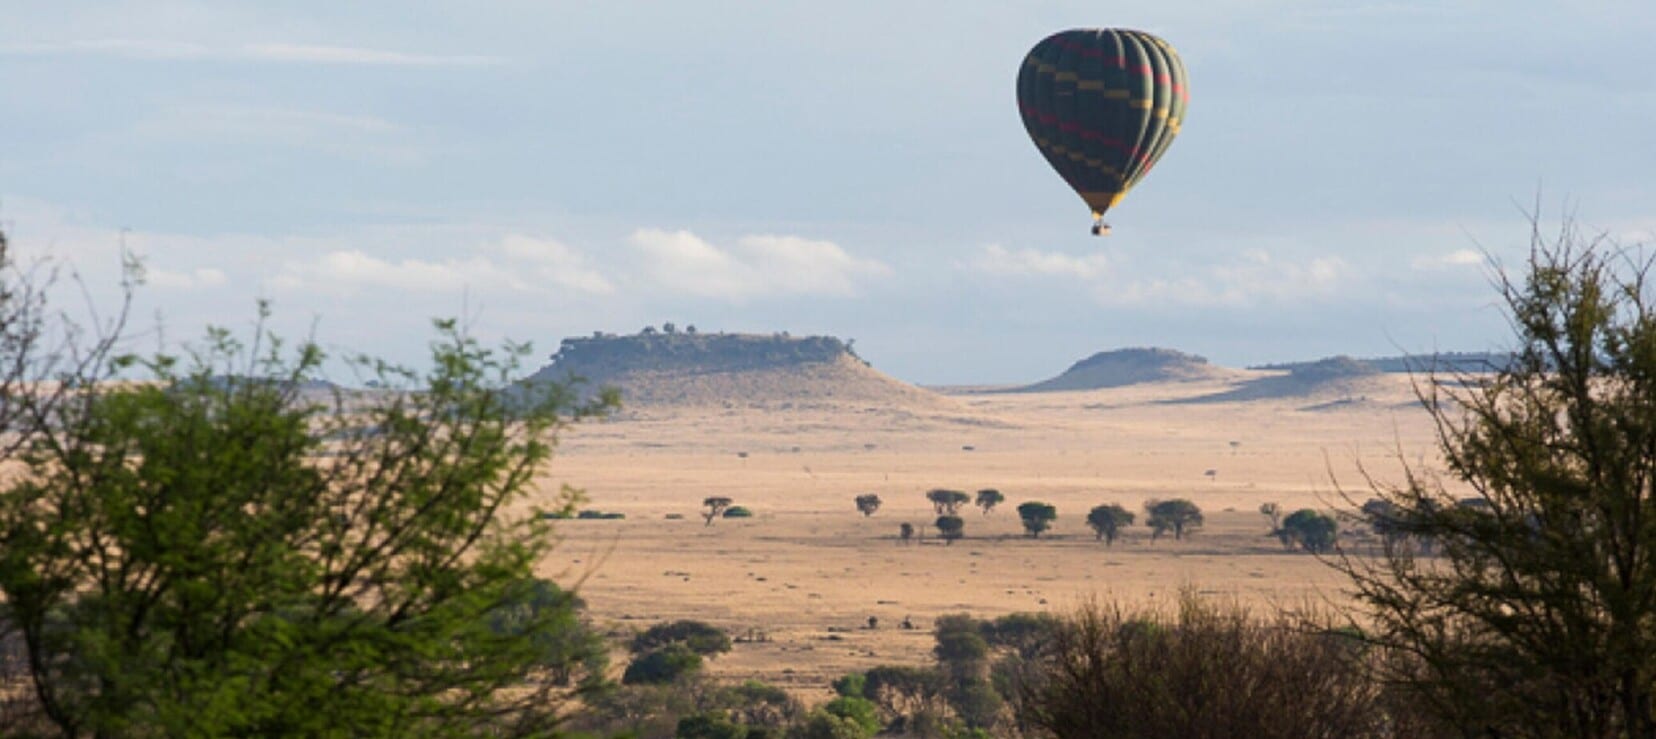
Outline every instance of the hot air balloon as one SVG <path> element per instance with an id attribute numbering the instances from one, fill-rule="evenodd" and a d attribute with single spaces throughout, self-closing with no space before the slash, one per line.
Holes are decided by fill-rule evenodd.
<path id="1" fill-rule="evenodd" d="M 1025 58 L 1017 81 L 1017 100 L 1026 129 L 1045 158 L 1091 209 L 1094 219 L 1092 231 L 1096 236 L 1109 231 L 1102 217 L 1151 169 L 1180 130 L 1188 98 L 1185 69 L 1174 48 L 1164 40 L 1145 32 L 1120 29 L 1074 29 L 1053 34 L 1035 45 Z"/>

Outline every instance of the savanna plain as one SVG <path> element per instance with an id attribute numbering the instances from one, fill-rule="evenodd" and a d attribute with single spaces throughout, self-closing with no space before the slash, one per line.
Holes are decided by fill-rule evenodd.
<path id="1" fill-rule="evenodd" d="M 1065 392 L 1020 392 L 991 388 L 943 388 L 879 400 L 815 398 L 747 403 L 728 399 L 639 407 L 569 429 L 540 488 L 539 503 L 550 506 L 564 484 L 584 490 L 584 509 L 623 514 L 623 519 L 558 521 L 559 545 L 538 573 L 577 587 L 599 627 L 620 635 L 668 619 L 697 618 L 724 628 L 738 639 L 732 652 L 708 665 L 712 675 L 763 680 L 807 696 L 827 697 L 833 677 L 881 664 L 925 664 L 932 661 L 932 621 L 951 612 L 989 618 L 1015 612 L 1066 612 L 1092 600 L 1142 607 L 1170 607 L 1182 592 L 1242 604 L 1261 611 L 1348 603 L 1344 578 L 1313 555 L 1284 549 L 1258 508 L 1349 510 L 1371 495 L 1371 484 L 1401 481 L 1405 469 L 1439 469 L 1433 425 L 1406 374 L 1381 374 L 1299 389 L 1272 386 L 1284 373 L 1227 369 L 1199 378 Z M 933 488 L 1001 490 L 1006 501 L 989 513 L 965 506 L 965 538 L 945 543 L 931 526 L 937 515 L 924 493 Z M 1144 524 L 1146 499 L 1188 498 L 1202 508 L 1206 524 L 1180 541 L 1152 538 Z M 1139 518 L 1109 547 L 1084 523 L 1089 508 L 1119 502 Z M 1059 518 L 1039 539 L 1026 536 L 1015 508 L 1028 500 L 1056 505 Z M 726 496 L 755 515 L 703 521 L 701 501 Z M 1340 547 L 1357 555 L 1376 545 L 1357 526 L 1347 526 Z M 871 492 L 884 502 L 872 516 L 859 513 L 853 500 Z M 916 527 L 915 541 L 898 537 L 904 522 Z"/>

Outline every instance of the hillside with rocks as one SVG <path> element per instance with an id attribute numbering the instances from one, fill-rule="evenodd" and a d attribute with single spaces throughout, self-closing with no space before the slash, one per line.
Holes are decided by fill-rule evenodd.
<path id="1" fill-rule="evenodd" d="M 1100 389 L 1147 383 L 1200 381 L 1223 377 L 1229 374 L 1228 370 L 1209 364 L 1206 358 L 1170 349 L 1149 347 L 1145 348 L 1128 348 L 1099 352 L 1077 362 L 1059 375 L 1044 381 L 1014 389 L 1015 392 L 1050 392 Z"/>
<path id="2" fill-rule="evenodd" d="M 952 400 L 886 376 L 857 356 L 848 342 L 829 336 L 794 337 L 788 334 L 700 333 L 692 331 L 659 331 L 652 328 L 633 335 L 604 334 L 564 339 L 551 362 L 526 380 L 530 383 L 581 378 L 588 393 L 603 386 L 620 389 L 624 408 L 663 406 L 695 406 L 780 408 L 856 404 L 922 409 L 959 409 Z"/>

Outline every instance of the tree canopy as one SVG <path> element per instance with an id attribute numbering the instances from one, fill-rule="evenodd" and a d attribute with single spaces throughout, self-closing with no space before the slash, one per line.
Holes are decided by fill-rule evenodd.
<path id="1" fill-rule="evenodd" d="M 1151 500 L 1145 503 L 1145 509 L 1148 515 L 1145 524 L 1152 528 L 1152 540 L 1156 539 L 1168 531 L 1172 531 L 1176 540 L 1181 540 L 1185 534 L 1202 526 L 1203 516 L 1200 508 L 1190 501 L 1185 499 Z"/>
<path id="2" fill-rule="evenodd" d="M 1495 279 L 1517 341 L 1510 360 L 1482 370 L 1427 368 L 1416 390 L 1435 423 L 1448 477 L 1462 489 L 1448 490 L 1437 475 L 1411 468 L 1399 484 L 1380 485 L 1362 513 L 1385 539 L 1381 557 L 1341 560 L 1374 626 L 1374 640 L 1397 653 L 1389 679 L 1412 687 L 1458 734 L 1595 737 L 1656 735 L 1656 517 L 1656 304 L 1648 278 L 1653 262 L 1649 253 L 1583 237 L 1567 223 L 1556 237 L 1544 237 L 1535 226 L 1525 271 L 1517 276 L 1498 268 Z M 1465 505 L 1463 489 L 1471 489 L 1476 505 Z"/>
<path id="3" fill-rule="evenodd" d="M 311 342 L 288 347 L 259 326 L 247 346 L 217 328 L 187 357 L 117 357 L 97 345 L 57 376 L 70 391 L 54 397 L 14 394 L 29 441 L 0 494 L 0 620 L 17 633 L 28 656 L 25 674 L 2 677 L 28 682 L 39 727 L 66 735 L 120 735 L 137 727 L 168 735 L 280 735 L 341 732 L 364 736 L 544 733 L 555 726 L 580 664 L 600 670 L 590 641 L 576 636 L 576 599 L 533 576 L 533 566 L 552 546 L 544 517 L 505 513 L 524 499 L 551 456 L 555 434 L 571 420 L 612 407 L 613 393 L 582 406 L 564 385 L 507 390 L 526 347 L 483 348 L 451 321 L 439 322 L 429 370 L 420 372 L 356 356 L 346 360 L 385 390 L 318 397 L 301 392 L 322 367 L 323 352 Z M 148 383 L 109 382 L 116 372 L 149 375 Z M 558 505 L 571 510 L 577 496 L 567 490 Z"/>

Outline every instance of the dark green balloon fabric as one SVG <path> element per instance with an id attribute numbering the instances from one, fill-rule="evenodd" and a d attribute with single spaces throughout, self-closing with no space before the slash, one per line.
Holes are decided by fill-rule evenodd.
<path id="1" fill-rule="evenodd" d="M 1150 170 L 1180 130 L 1188 98 L 1185 69 L 1172 45 L 1145 32 L 1119 29 L 1077 29 L 1060 32 L 1041 41 L 1027 54 L 1018 77 L 1017 99 L 1025 126 L 1041 153 L 1097 215 L 1108 210 Z"/>

